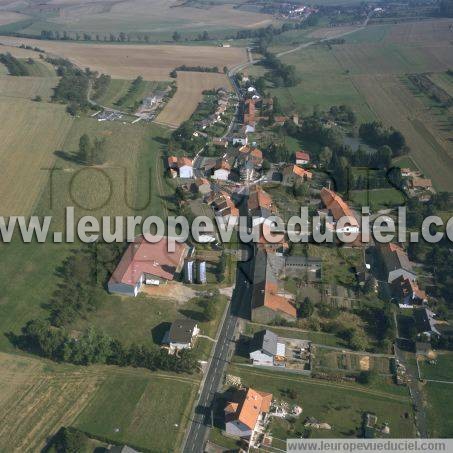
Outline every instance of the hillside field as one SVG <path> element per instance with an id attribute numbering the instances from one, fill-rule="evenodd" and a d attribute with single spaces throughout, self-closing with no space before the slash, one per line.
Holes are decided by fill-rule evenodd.
<path id="1" fill-rule="evenodd" d="M 69 59 L 82 68 L 88 67 L 101 73 L 109 74 L 112 78 L 123 79 L 133 79 L 140 75 L 146 80 L 153 81 L 170 80 L 169 73 L 176 67 L 181 65 L 210 67 L 218 66 L 221 71 L 224 66 L 233 66 L 246 60 L 245 49 L 235 48 L 222 48 L 214 46 L 152 45 L 91 44 L 57 41 L 44 41 L 2 36 L 0 42 L 5 44 L 38 46 L 46 51 Z"/>

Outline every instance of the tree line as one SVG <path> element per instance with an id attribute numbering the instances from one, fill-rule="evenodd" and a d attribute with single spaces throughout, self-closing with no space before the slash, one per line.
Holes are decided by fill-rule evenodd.
<path id="1" fill-rule="evenodd" d="M 5 65 L 10 75 L 15 76 L 29 76 L 30 72 L 27 67 L 25 63 L 16 58 L 9 53 L 0 54 L 0 63 Z"/>
<path id="2" fill-rule="evenodd" d="M 212 67 L 196 66 L 190 66 L 182 65 L 177 67 L 169 73 L 172 78 L 177 78 L 177 71 L 196 72 L 218 73 L 220 72 L 218 67 L 216 66 Z"/>

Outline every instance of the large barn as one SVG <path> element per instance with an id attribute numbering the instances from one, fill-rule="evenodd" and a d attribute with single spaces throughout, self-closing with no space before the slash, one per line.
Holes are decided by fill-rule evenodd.
<path id="1" fill-rule="evenodd" d="M 174 279 L 177 274 L 182 270 L 184 260 L 188 253 L 189 248 L 186 244 L 175 242 L 175 252 L 168 252 L 168 238 L 164 237 L 158 243 L 149 243 L 142 235 L 135 238 L 134 242 L 130 244 L 112 275 L 108 283 L 108 292 L 131 296 L 137 296 L 143 284 L 146 283 L 157 285 Z"/>

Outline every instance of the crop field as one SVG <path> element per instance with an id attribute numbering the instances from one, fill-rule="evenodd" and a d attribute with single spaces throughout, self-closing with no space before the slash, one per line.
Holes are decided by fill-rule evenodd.
<path id="1" fill-rule="evenodd" d="M 66 366 L 60 366 L 36 359 L 0 353 L 0 417 L 0 450 L 9 452 L 14 445 L 15 451 L 32 452 L 41 450 L 50 436 L 58 431 L 60 427 L 70 425 L 85 407 L 93 396 L 104 378 L 101 373 L 86 374 L 81 368 Z"/>
<path id="2" fill-rule="evenodd" d="M 150 373 L 146 370 L 100 366 L 82 367 L 57 364 L 44 360 L 9 354 L 0 353 L 0 385 L 2 389 L 0 396 L 0 450 L 8 451 L 13 444 L 17 451 L 32 452 L 41 450 L 50 436 L 56 433 L 61 426 L 75 426 L 97 436 L 102 436 L 114 441 L 158 451 L 174 450 L 181 441 L 187 421 L 187 417 L 197 386 L 197 378 L 192 376 Z M 176 391 L 179 399 L 171 398 Z M 154 417 L 157 412 L 161 417 Z M 170 398 L 173 404 L 168 405 Z"/>
<path id="3" fill-rule="evenodd" d="M 33 24 L 21 31 L 32 34 L 39 34 L 42 29 L 51 30 L 65 30 L 71 32 L 89 32 L 102 35 L 106 33 L 122 31 L 127 32 L 146 32 L 161 38 L 168 39 L 176 29 L 183 34 L 193 34 L 205 30 L 231 30 L 235 29 L 263 27 L 273 22 L 272 16 L 255 11 L 235 8 L 231 1 L 225 4 L 212 2 L 198 4 L 194 2 L 192 7 L 176 0 L 167 1 L 163 0 L 128 0 L 119 3 L 113 0 L 98 2 L 87 3 L 81 0 L 72 0 L 58 3 L 59 13 L 43 19 L 38 16 Z M 34 13 L 33 6 L 29 12 Z M 40 8 L 35 7 L 36 14 Z"/>
<path id="4" fill-rule="evenodd" d="M 444 90 L 452 97 L 453 97 L 453 76 L 446 73 L 433 73 L 435 74 L 430 74 L 429 77 L 432 81 L 434 83 L 439 87 Z"/>
<path id="5" fill-rule="evenodd" d="M 146 80 L 154 81 L 169 80 L 169 73 L 176 67 L 181 65 L 210 67 L 218 66 L 221 71 L 224 66 L 233 66 L 246 60 L 246 54 L 244 49 L 236 48 L 222 48 L 214 46 L 151 45 L 87 44 L 68 42 L 45 41 L 8 37 L 0 37 L 0 42 L 16 45 L 24 44 L 39 47 L 47 51 L 69 59 L 82 68 L 88 67 L 101 73 L 109 74 L 112 78 L 123 79 L 133 79 L 140 75 Z"/>
<path id="6" fill-rule="evenodd" d="M 294 402 L 303 408 L 303 416 L 296 420 L 295 431 L 303 431 L 303 422 L 306 417 L 314 417 L 323 422 L 329 423 L 332 427 L 332 431 L 320 430 L 311 430 L 311 437 L 317 438 L 322 437 L 355 437 L 357 430 L 360 425 L 364 412 L 374 412 L 378 417 L 378 423 L 389 422 L 391 438 L 409 438 L 415 436 L 411 406 L 408 396 L 387 392 L 384 385 L 378 390 L 358 385 L 337 383 L 272 371 L 268 372 L 263 370 L 252 369 L 242 366 L 234 366 L 229 368 L 229 373 L 241 377 L 243 385 L 250 386 L 257 390 L 271 392 L 278 401 L 285 398 L 282 394 L 287 389 L 295 392 L 296 397 Z M 283 439 L 293 436 L 285 430 L 273 430 L 274 436 Z"/>
<path id="7" fill-rule="evenodd" d="M 163 124 L 172 127 L 178 127 L 181 123 L 189 118 L 203 98 L 202 92 L 205 90 L 229 86 L 229 82 L 227 78 L 224 74 L 210 73 L 184 72 L 178 72 L 177 77 L 177 89 L 176 93 L 156 119 L 157 123 Z"/>
<path id="8" fill-rule="evenodd" d="M 6 96 L 0 95 L 0 134 L 2 138 L 0 145 L 0 159 L 2 163 L 0 170 L 0 212 L 5 216 L 30 214 L 44 187 L 48 177 L 48 169 L 52 167 L 54 160 L 54 151 L 61 147 L 73 121 L 65 112 L 65 106 L 51 104 L 43 102 L 34 102 L 16 97 L 10 97 L 12 91 L 8 91 Z M 15 80 L 10 83 L 9 79 L 5 84 L 0 83 L 3 88 L 21 82 Z M 21 86 L 18 91 L 23 93 Z M 31 81 L 31 86 L 36 82 Z"/>

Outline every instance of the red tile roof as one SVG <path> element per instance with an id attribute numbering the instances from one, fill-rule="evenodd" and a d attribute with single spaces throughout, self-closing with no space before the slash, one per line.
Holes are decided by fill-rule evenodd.
<path id="1" fill-rule="evenodd" d="M 295 154 L 296 161 L 297 160 L 303 160 L 310 161 L 310 155 L 308 153 L 301 151 L 297 151 Z"/>
<path id="2" fill-rule="evenodd" d="M 110 279 L 110 283 L 121 283 L 129 285 L 136 285 L 142 274 L 149 274 L 167 280 L 173 280 L 175 272 L 179 271 L 188 250 L 188 246 L 186 244 L 175 242 L 175 252 L 168 252 L 168 239 L 166 236 L 156 243 L 150 243 L 145 240 L 144 236 L 140 235 L 129 246 L 112 275 Z"/>
<path id="3" fill-rule="evenodd" d="M 235 403 L 229 403 L 227 407 L 228 411 L 227 412 L 231 414 L 230 419 L 238 420 L 250 429 L 254 429 L 261 413 L 269 413 L 273 395 L 270 393 L 260 392 L 253 389 L 249 388 L 245 394 L 242 402 L 238 405 Z"/>
<path id="4" fill-rule="evenodd" d="M 320 195 L 323 203 L 330 212 L 331 212 L 334 219 L 336 221 L 343 217 L 348 217 L 348 223 L 352 226 L 359 226 L 358 222 L 348 204 L 337 194 L 331 190 L 324 187 L 321 191 Z"/>

